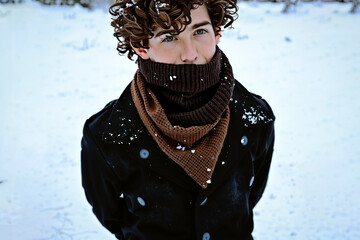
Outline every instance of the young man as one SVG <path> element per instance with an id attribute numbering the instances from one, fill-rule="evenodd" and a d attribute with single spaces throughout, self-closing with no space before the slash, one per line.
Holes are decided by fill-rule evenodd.
<path id="1" fill-rule="evenodd" d="M 127 53 L 130 60 L 136 53 L 139 68 L 132 81 L 118 100 L 113 101 L 85 122 L 82 143 L 82 179 L 87 199 L 100 222 L 119 239 L 190 240 L 198 239 L 235 240 L 250 240 L 253 227 L 253 208 L 259 200 L 265 188 L 272 156 L 274 140 L 274 116 L 269 105 L 260 97 L 249 92 L 233 77 L 231 65 L 225 55 L 217 46 L 220 36 L 221 27 L 229 27 L 236 17 L 237 8 L 235 0 L 184 1 L 120 0 L 111 7 L 110 12 L 114 16 L 112 24 L 115 29 L 115 35 L 119 41 L 118 51 L 123 54 Z"/>

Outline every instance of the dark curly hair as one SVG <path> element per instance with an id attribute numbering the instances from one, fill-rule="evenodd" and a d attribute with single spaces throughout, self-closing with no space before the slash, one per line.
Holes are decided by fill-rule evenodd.
<path id="1" fill-rule="evenodd" d="M 187 25 L 191 23 L 190 11 L 200 5 L 206 4 L 212 24 L 215 31 L 219 32 L 222 26 L 225 28 L 231 26 L 238 16 L 237 13 L 238 8 L 236 4 L 238 0 L 117 0 L 114 4 L 110 6 L 109 12 L 113 16 L 111 24 L 114 28 L 114 36 L 119 40 L 117 47 L 119 54 L 124 55 L 127 51 L 130 61 L 135 53 L 130 44 L 136 48 L 148 48 L 148 39 L 152 38 L 154 34 L 152 32 L 158 27 L 164 29 L 170 29 L 172 26 L 175 31 L 174 35 L 181 33 Z"/>

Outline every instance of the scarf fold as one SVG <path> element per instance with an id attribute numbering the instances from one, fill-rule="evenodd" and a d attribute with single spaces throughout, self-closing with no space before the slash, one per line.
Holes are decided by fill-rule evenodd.
<path id="1" fill-rule="evenodd" d="M 226 136 L 230 118 L 230 111 L 228 106 L 232 93 L 234 81 L 231 66 L 225 56 L 218 47 L 215 54 L 209 63 L 202 65 L 173 65 L 153 62 L 139 58 L 139 68 L 134 77 L 131 87 L 132 98 L 142 121 L 158 145 L 167 156 L 184 169 L 184 170 L 198 185 L 204 189 L 211 183 L 211 179 Z"/>

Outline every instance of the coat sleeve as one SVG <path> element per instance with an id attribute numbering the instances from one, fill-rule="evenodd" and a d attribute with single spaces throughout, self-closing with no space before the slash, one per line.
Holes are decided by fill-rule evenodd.
<path id="1" fill-rule="evenodd" d="M 91 205 L 94 213 L 103 226 L 115 235 L 119 239 L 123 239 L 121 230 L 122 226 L 122 209 L 124 205 L 123 200 L 120 196 L 118 179 L 111 167 L 105 160 L 90 131 L 86 123 L 83 132 L 83 137 L 81 143 L 82 150 L 81 151 L 81 161 L 82 183 L 87 200 Z"/>
<path id="2" fill-rule="evenodd" d="M 265 189 L 269 173 L 273 152 L 275 134 L 274 133 L 274 121 L 265 129 L 263 136 L 262 134 L 263 139 L 263 143 L 258 151 L 259 153 L 258 157 L 254 160 L 254 181 L 251 190 L 249 199 L 249 203 L 252 208 L 257 204 L 261 197 Z"/>

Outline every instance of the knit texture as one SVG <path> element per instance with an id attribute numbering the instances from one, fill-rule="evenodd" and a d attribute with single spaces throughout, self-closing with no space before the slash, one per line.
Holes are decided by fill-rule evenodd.
<path id="1" fill-rule="evenodd" d="M 200 65 L 192 64 L 182 64 L 178 65 L 159 63 L 139 58 L 138 62 L 140 73 L 145 77 L 145 81 L 147 85 L 155 94 L 162 105 L 169 120 L 174 125 L 178 125 L 185 127 L 208 124 L 215 122 L 225 110 L 229 104 L 233 89 L 234 84 L 234 80 L 231 66 L 225 54 L 217 47 L 214 55 L 212 59 L 209 63 Z"/>
<path id="2" fill-rule="evenodd" d="M 227 132 L 230 116 L 229 108 L 227 107 L 222 115 L 217 118 L 213 123 L 200 126 L 194 126 L 186 128 L 172 125 L 168 119 L 163 108 L 152 90 L 145 87 L 145 80 L 138 70 L 131 85 L 131 90 L 133 101 L 144 124 L 154 139 L 165 154 L 171 159 L 184 169 L 187 174 L 201 187 L 205 189 L 211 182 L 211 178 Z"/>

